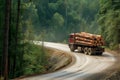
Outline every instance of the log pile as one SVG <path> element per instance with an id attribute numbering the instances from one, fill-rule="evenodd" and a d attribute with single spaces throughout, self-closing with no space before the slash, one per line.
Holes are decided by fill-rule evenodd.
<path id="1" fill-rule="evenodd" d="M 79 32 L 81 33 L 74 33 L 75 37 L 75 42 L 78 43 L 79 43 L 91 46 L 103 46 L 104 45 L 104 41 L 101 35 L 97 35 L 84 32 Z"/>

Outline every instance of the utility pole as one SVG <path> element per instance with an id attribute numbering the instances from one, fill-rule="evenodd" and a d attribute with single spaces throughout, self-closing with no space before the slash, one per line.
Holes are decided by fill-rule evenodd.
<path id="1" fill-rule="evenodd" d="M 8 50 L 9 38 L 9 34 L 10 20 L 10 14 L 11 4 L 11 0 L 4 0 L 6 1 L 5 8 L 6 6 L 5 11 L 5 24 L 4 29 L 4 33 L 3 37 L 4 35 L 3 48 L 3 52 L 4 60 L 3 58 L 4 62 L 4 80 L 8 80 Z"/>

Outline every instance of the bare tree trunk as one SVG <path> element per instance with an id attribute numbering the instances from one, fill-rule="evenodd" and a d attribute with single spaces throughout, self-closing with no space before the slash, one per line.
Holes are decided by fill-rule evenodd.
<path id="1" fill-rule="evenodd" d="M 16 25 L 16 36 L 15 37 L 16 47 L 17 49 L 18 40 L 18 36 L 19 30 L 18 32 L 19 26 L 19 22 L 20 10 L 20 0 L 18 0 L 17 10 L 17 14 Z"/>
<path id="2" fill-rule="evenodd" d="M 15 48 L 17 54 L 18 48 L 17 49 L 18 46 L 18 40 L 19 28 L 19 22 L 20 10 L 20 0 L 18 0 L 17 8 L 17 12 L 16 25 L 16 29 L 15 42 Z M 16 66 L 16 58 L 17 56 L 15 53 L 14 57 L 13 68 L 14 69 L 13 72 L 15 78 Z"/>
<path id="3" fill-rule="evenodd" d="M 8 80 L 8 51 L 9 37 L 9 32 L 10 20 L 9 22 L 10 18 L 10 12 L 11 4 L 11 0 L 6 0 L 6 4 L 5 13 L 5 24 L 4 28 L 5 26 L 4 31 L 4 35 L 3 48 L 4 62 L 4 80 Z"/>

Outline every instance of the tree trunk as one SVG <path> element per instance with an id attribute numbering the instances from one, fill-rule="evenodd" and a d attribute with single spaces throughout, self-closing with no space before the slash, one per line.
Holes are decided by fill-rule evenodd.
<path id="1" fill-rule="evenodd" d="M 17 54 L 18 51 L 18 40 L 19 28 L 19 22 L 20 10 L 20 0 L 18 0 L 17 8 L 17 12 L 16 25 L 16 29 L 15 42 L 15 48 Z M 16 59 L 17 55 L 15 54 L 14 53 L 14 57 L 13 68 L 14 69 L 13 72 L 15 78 L 16 66 Z"/>
<path id="2" fill-rule="evenodd" d="M 9 32 L 10 20 L 9 22 L 10 18 L 10 12 L 11 4 L 11 0 L 6 0 L 6 4 L 5 13 L 5 20 L 4 31 L 4 35 L 3 48 L 4 64 L 4 80 L 8 80 L 8 51 L 9 37 Z"/>

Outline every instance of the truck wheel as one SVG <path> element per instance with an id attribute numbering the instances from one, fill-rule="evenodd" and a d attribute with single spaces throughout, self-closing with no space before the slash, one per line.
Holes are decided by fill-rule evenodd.
<path id="1" fill-rule="evenodd" d="M 88 55 L 88 48 L 86 46 L 84 49 L 84 54 Z"/>
<path id="2" fill-rule="evenodd" d="M 81 47 L 81 53 L 84 53 L 84 49 L 85 48 Z"/>
<path id="3" fill-rule="evenodd" d="M 103 52 L 99 52 L 98 55 L 102 55 Z"/>
<path id="4" fill-rule="evenodd" d="M 80 53 L 83 53 L 84 52 L 84 48 L 83 47 L 79 47 L 78 49 Z"/>
<path id="5" fill-rule="evenodd" d="M 92 48 L 88 48 L 88 55 L 92 55 Z"/>
<path id="6" fill-rule="evenodd" d="M 69 46 L 71 51 L 74 52 L 75 48 L 76 50 L 75 45 L 72 44 Z"/>

